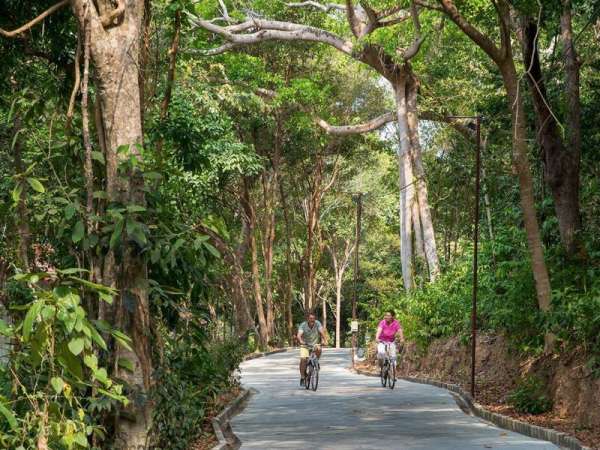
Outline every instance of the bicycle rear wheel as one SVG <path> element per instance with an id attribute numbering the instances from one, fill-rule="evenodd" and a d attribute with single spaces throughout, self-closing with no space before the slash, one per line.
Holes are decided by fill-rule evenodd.
<path id="1" fill-rule="evenodd" d="M 395 371 L 395 363 L 391 363 L 388 368 L 388 386 L 390 389 L 394 389 L 396 380 Z"/>
<path id="2" fill-rule="evenodd" d="M 310 381 L 310 385 L 312 390 L 315 391 L 317 390 L 319 379 L 319 367 L 317 366 L 313 366 Z"/>
<path id="3" fill-rule="evenodd" d="M 309 360 L 309 363 L 308 363 L 305 375 L 305 388 L 307 391 L 310 387 L 312 377 L 313 369 L 312 363 Z"/>

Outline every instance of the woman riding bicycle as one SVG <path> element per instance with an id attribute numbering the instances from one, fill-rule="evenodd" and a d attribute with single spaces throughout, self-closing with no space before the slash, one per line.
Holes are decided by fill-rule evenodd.
<path id="1" fill-rule="evenodd" d="M 400 342 L 404 342 L 404 338 L 402 326 L 400 324 L 395 318 L 395 312 L 392 310 L 387 310 L 384 315 L 384 319 L 379 324 L 377 330 L 375 339 L 377 343 L 377 356 L 380 368 L 381 368 L 386 354 L 386 347 L 388 347 L 389 355 L 390 359 L 395 363 L 397 350 L 396 349 L 395 341 L 397 337 Z"/>

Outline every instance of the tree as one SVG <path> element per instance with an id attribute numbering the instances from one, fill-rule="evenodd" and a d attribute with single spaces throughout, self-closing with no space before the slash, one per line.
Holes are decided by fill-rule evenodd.
<path id="1" fill-rule="evenodd" d="M 544 251 L 535 207 L 533 183 L 528 157 L 526 116 L 524 110 L 523 97 L 519 91 L 519 80 L 512 49 L 510 24 L 511 20 L 509 4 L 503 0 L 494 4 L 500 38 L 500 46 L 465 18 L 459 11 L 452 0 L 438 0 L 438 6 L 418 1 L 421 6 L 440 11 L 449 17 L 476 45 L 480 47 L 497 66 L 502 77 L 507 96 L 508 106 L 511 113 L 513 141 L 513 161 L 519 184 L 521 205 L 532 263 L 533 273 L 536 284 L 536 289 L 539 308 L 543 311 L 549 311 L 551 303 L 551 292 L 550 281 L 544 257 Z"/>
<path id="2" fill-rule="evenodd" d="M 269 41 L 306 41 L 326 44 L 374 69 L 389 82 L 394 92 L 400 144 L 398 148 L 399 182 L 401 186 L 399 202 L 401 244 L 404 286 L 407 290 L 412 288 L 412 252 L 413 210 L 420 213 L 419 220 L 424 231 L 426 255 L 432 280 L 439 272 L 437 250 L 425 184 L 423 178 L 420 148 L 414 145 L 418 140 L 418 122 L 416 116 L 416 95 L 418 84 L 409 62 L 418 52 L 423 42 L 417 5 L 413 2 L 409 13 L 400 7 L 377 11 L 363 4 L 356 8 L 351 0 L 344 5 L 322 5 L 315 2 L 292 3 L 291 7 L 315 7 L 324 11 L 337 10 L 345 12 L 348 25 L 359 45 L 323 29 L 294 23 L 250 17 L 244 22 L 234 24 L 226 11 L 221 19 L 230 25 L 220 27 L 215 22 L 192 16 L 192 24 L 223 37 L 228 42 L 219 47 L 206 51 L 205 55 L 216 55 L 241 46 Z M 412 17 L 414 29 L 414 40 L 406 49 L 397 48 L 401 62 L 397 62 L 381 45 L 375 43 L 369 38 L 375 30 L 396 25 Z M 413 209 L 414 204 L 419 206 Z"/>

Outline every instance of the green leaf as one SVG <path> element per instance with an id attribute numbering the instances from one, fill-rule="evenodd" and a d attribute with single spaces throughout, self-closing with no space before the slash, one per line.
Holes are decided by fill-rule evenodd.
<path id="1" fill-rule="evenodd" d="M 117 246 L 120 241 L 121 233 L 122 235 L 124 221 L 123 220 L 119 220 L 116 224 L 113 232 L 110 239 L 109 245 L 111 249 L 113 249 Z"/>
<path id="2" fill-rule="evenodd" d="M 98 369 L 94 371 L 94 377 L 99 381 L 106 385 L 109 385 L 110 383 L 107 372 L 105 368 L 98 368 Z"/>
<path id="3" fill-rule="evenodd" d="M 111 294 L 115 293 L 114 292 L 114 288 L 113 290 L 111 287 L 95 283 L 89 281 L 78 277 L 73 276 L 69 276 L 68 278 L 81 284 L 84 286 L 97 291 L 104 292 Z"/>
<path id="4" fill-rule="evenodd" d="M 5 405 L 5 401 L 4 399 L 0 399 L 0 414 L 1 414 L 5 417 L 8 422 L 10 427 L 13 431 L 17 429 L 17 421 L 15 416 Z"/>
<path id="5" fill-rule="evenodd" d="M 77 273 L 89 273 L 89 270 L 82 268 L 68 268 L 66 269 L 58 269 L 57 272 L 64 275 L 71 275 Z"/>
<path id="6" fill-rule="evenodd" d="M 67 205 L 66 205 L 64 210 L 65 218 L 68 220 L 70 220 L 74 215 L 76 211 L 76 207 L 71 203 Z"/>
<path id="7" fill-rule="evenodd" d="M 15 187 L 12 192 L 12 198 L 15 203 L 19 202 L 23 188 L 23 185 L 20 183 L 18 183 Z"/>
<path id="8" fill-rule="evenodd" d="M 120 358 L 118 362 L 118 365 L 123 368 L 129 371 L 129 372 L 133 372 L 134 370 L 134 366 L 133 362 L 129 359 L 125 358 Z"/>
<path id="9" fill-rule="evenodd" d="M 99 151 L 92 151 L 92 159 L 97 161 L 102 164 L 106 164 L 105 163 L 104 155 Z"/>
<path id="10" fill-rule="evenodd" d="M 78 444 L 79 446 L 87 448 L 89 446 L 87 438 L 84 433 L 80 432 L 74 434 L 74 442 Z"/>
<path id="11" fill-rule="evenodd" d="M 41 309 L 44 305 L 43 301 L 38 301 L 34 303 L 29 309 L 24 319 L 23 324 L 23 339 L 26 343 L 28 341 L 32 331 L 34 322 L 37 318 Z"/>
<path id="12" fill-rule="evenodd" d="M 38 179 L 34 178 L 27 177 L 26 179 L 29 184 L 32 188 L 34 190 L 39 193 L 43 193 L 45 192 L 45 188 L 44 187 Z"/>
<path id="13" fill-rule="evenodd" d="M 74 338 L 69 342 L 68 347 L 71 352 L 72 353 L 76 356 L 80 354 L 83 350 L 85 345 L 85 342 L 83 338 Z"/>
<path id="14" fill-rule="evenodd" d="M 98 291 L 99 297 L 100 299 L 105 302 L 109 304 L 112 304 L 113 302 L 113 297 L 111 294 L 101 291 L 99 293 Z"/>
<path id="15" fill-rule="evenodd" d="M 94 371 L 97 370 L 98 366 L 98 360 L 95 354 L 90 354 L 85 356 L 84 357 L 84 364 L 88 367 Z"/>
<path id="16" fill-rule="evenodd" d="M 97 391 L 102 394 L 107 396 L 108 397 L 116 400 L 122 402 L 125 406 L 128 404 L 129 400 L 125 396 L 117 394 L 113 392 L 100 388 L 98 388 Z"/>
<path id="17" fill-rule="evenodd" d="M 127 349 L 132 350 L 131 345 L 130 347 L 131 339 L 131 338 L 120 331 L 114 329 L 111 333 L 117 342 Z"/>
<path id="18" fill-rule="evenodd" d="M 91 338 L 98 346 L 104 350 L 108 350 L 106 343 L 102 337 L 94 327 L 90 327 L 91 334 Z"/>
<path id="19" fill-rule="evenodd" d="M 81 220 L 77 222 L 73 228 L 72 235 L 72 239 L 73 243 L 78 243 L 83 238 L 84 234 L 84 225 L 82 221 Z"/>
<path id="20" fill-rule="evenodd" d="M 146 209 L 144 206 L 132 204 L 126 207 L 129 213 L 142 212 L 146 211 Z"/>
<path id="21" fill-rule="evenodd" d="M 211 244 L 207 242 L 204 242 L 203 244 L 204 246 L 214 257 L 219 258 L 221 257 L 221 255 L 219 251 Z"/>
<path id="22" fill-rule="evenodd" d="M 64 387 L 64 381 L 59 377 L 52 377 L 50 382 L 56 393 L 59 394 L 61 393 Z"/>

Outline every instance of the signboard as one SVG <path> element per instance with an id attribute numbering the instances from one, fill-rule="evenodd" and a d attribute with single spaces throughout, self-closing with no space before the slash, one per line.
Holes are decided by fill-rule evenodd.
<path id="1" fill-rule="evenodd" d="M 353 333 L 358 332 L 358 321 L 353 320 L 352 322 L 351 320 L 351 330 Z"/>

